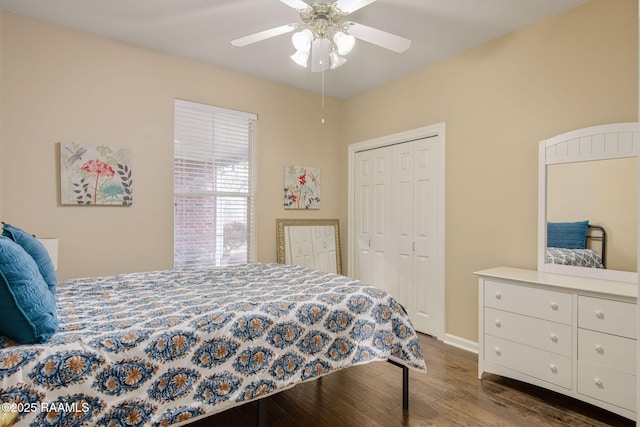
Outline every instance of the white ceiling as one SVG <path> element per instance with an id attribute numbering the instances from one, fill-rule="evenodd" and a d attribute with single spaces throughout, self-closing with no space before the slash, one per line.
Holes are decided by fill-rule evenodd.
<path id="1" fill-rule="evenodd" d="M 3 10 L 210 64 L 261 78 L 320 93 L 322 85 L 321 75 L 299 67 L 288 58 L 294 51 L 287 34 L 241 48 L 232 46 L 230 40 L 284 24 L 299 22 L 298 12 L 277 0 L 0 0 Z M 344 66 L 325 73 L 325 94 L 340 98 L 347 98 L 517 29 L 588 1 L 584 0 L 378 0 L 348 16 L 351 20 L 408 38 L 413 41 L 409 49 L 401 55 L 359 40 Z"/>

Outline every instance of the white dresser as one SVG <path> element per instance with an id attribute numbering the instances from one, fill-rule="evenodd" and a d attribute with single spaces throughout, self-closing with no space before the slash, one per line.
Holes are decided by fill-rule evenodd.
<path id="1" fill-rule="evenodd" d="M 479 277 L 479 346 L 478 373 L 480 380 L 484 372 L 492 373 L 534 384 L 590 403 L 634 420 L 636 416 L 637 288 L 635 284 L 546 273 L 533 270 L 500 267 L 476 272 Z"/>

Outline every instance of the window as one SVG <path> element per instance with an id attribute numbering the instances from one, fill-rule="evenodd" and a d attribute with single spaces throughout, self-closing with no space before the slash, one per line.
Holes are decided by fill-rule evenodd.
<path id="1" fill-rule="evenodd" d="M 254 148 L 257 126 L 256 114 L 245 113 L 178 99 L 175 101 L 174 148 L 174 268 L 179 269 L 241 264 L 255 259 L 253 208 L 254 196 Z"/>

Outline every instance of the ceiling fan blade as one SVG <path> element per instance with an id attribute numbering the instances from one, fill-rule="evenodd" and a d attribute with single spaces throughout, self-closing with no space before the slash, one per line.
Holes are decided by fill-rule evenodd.
<path id="1" fill-rule="evenodd" d="M 406 51 L 411 46 L 411 40 L 377 29 L 361 24 L 349 22 L 349 26 L 348 33 L 362 40 L 382 47 L 393 51 L 399 53 Z"/>
<path id="2" fill-rule="evenodd" d="M 288 6 L 297 10 L 301 10 L 309 8 L 309 5 L 301 0 L 280 0 L 280 1 Z"/>
<path id="3" fill-rule="evenodd" d="M 339 0 L 335 3 L 339 10 L 345 13 L 345 14 L 349 14 L 372 3 L 377 0 Z"/>
<path id="4" fill-rule="evenodd" d="M 236 39 L 231 41 L 231 44 L 238 47 L 242 47 L 273 37 L 293 31 L 295 28 L 295 26 L 291 24 L 287 24 L 282 26 L 276 27 Z"/>

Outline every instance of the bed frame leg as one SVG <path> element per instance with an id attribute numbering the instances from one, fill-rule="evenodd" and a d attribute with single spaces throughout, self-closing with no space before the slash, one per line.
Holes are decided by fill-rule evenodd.
<path id="1" fill-rule="evenodd" d="M 407 410 L 409 406 L 409 368 L 399 363 L 392 360 L 388 360 L 388 362 L 396 366 L 402 368 L 402 405 L 403 409 Z"/>
<path id="2" fill-rule="evenodd" d="M 268 399 L 264 398 L 263 399 L 259 399 L 257 402 L 257 426 L 260 427 L 266 427 L 267 425 L 267 400 Z"/>
<path id="3" fill-rule="evenodd" d="M 409 406 L 409 370 L 406 366 L 402 366 L 403 373 L 402 374 L 402 383 L 403 381 L 402 390 L 402 406 L 404 410 L 407 410 Z"/>

